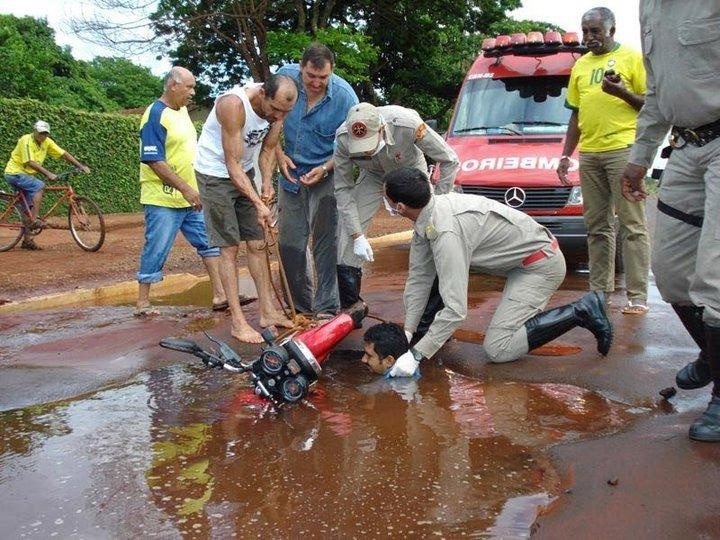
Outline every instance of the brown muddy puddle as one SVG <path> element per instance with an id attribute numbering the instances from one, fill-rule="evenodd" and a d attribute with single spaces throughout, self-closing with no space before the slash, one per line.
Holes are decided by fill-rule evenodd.
<path id="1" fill-rule="evenodd" d="M 559 479 L 544 450 L 554 444 L 617 432 L 634 417 L 629 409 L 582 388 L 557 384 L 486 383 L 449 372 L 436 363 L 426 367 L 420 380 L 387 381 L 368 372 L 358 361 L 357 353 L 344 353 L 326 361 L 320 385 L 307 404 L 288 407 L 278 414 L 251 395 L 245 377 L 186 363 L 144 373 L 130 383 L 71 400 L 0 413 L 0 502 L 6 538 L 132 538 L 142 536 L 216 538 L 263 536 L 267 538 L 326 537 L 527 537 L 540 507 L 548 504 L 559 492 Z"/>

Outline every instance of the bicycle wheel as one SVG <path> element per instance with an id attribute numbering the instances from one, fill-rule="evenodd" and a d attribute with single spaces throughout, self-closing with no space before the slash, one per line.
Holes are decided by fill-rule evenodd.
<path id="1" fill-rule="evenodd" d="M 22 216 L 18 208 L 13 204 L 14 200 L 14 196 L 7 194 L 0 194 L 0 252 L 8 251 L 14 247 L 20 241 L 23 236 Z"/>
<path id="2" fill-rule="evenodd" d="M 100 249 L 104 241 L 105 235 L 105 225 L 103 215 L 96 203 L 90 199 L 85 197 L 76 197 L 69 206 L 68 211 L 68 223 L 71 234 L 76 243 L 84 250 L 94 252 Z"/>

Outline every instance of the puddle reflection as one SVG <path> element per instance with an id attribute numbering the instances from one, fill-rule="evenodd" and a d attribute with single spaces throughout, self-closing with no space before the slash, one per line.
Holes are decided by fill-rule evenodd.
<path id="1" fill-rule="evenodd" d="M 264 537 L 333 536 L 414 536 L 503 535 L 503 531 L 528 532 L 538 507 L 546 504 L 559 489 L 559 479 L 543 451 L 551 444 L 616 431 L 634 416 L 624 408 L 590 391 L 566 385 L 503 383 L 485 383 L 429 366 L 418 381 L 386 381 L 375 377 L 358 364 L 356 355 L 336 355 L 325 363 L 321 386 L 306 405 L 291 406 L 278 415 L 250 393 L 244 377 L 183 364 L 147 373 L 133 383 L 63 403 L 0 414 L 3 442 L 0 448 L 0 498 L 9 537 L 94 536 L 100 531 L 110 536 Z"/>

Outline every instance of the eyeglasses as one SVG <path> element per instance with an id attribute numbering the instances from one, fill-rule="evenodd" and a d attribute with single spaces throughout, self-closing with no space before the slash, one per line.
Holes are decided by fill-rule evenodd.
<path id="1" fill-rule="evenodd" d="M 397 209 L 396 209 L 392 207 L 390 202 L 387 198 L 387 197 L 383 196 L 383 202 L 386 209 L 391 216 L 399 216 L 400 214 Z"/>

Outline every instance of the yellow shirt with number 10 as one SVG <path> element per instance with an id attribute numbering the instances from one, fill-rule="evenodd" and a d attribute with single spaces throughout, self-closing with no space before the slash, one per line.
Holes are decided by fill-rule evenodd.
<path id="1" fill-rule="evenodd" d="M 634 143 L 636 123 L 638 112 L 622 99 L 608 94 L 602 90 L 601 84 L 606 72 L 612 70 L 621 77 L 626 88 L 633 93 L 644 95 L 646 91 L 645 71 L 640 53 L 628 47 L 616 44 L 615 48 L 606 54 L 598 55 L 587 53 L 578 60 L 571 71 L 565 106 L 578 111 L 578 124 L 580 132 L 578 150 L 582 152 L 604 152 L 629 147 Z"/>

